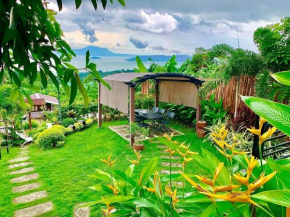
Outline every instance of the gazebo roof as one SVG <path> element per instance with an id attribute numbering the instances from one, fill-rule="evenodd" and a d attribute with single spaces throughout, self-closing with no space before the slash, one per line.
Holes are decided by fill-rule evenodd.
<path id="1" fill-rule="evenodd" d="M 129 86 L 134 86 L 147 80 L 156 80 L 160 81 L 164 80 L 169 81 L 169 80 L 174 81 L 181 81 L 193 83 L 197 85 L 201 85 L 204 81 L 198 79 L 192 76 L 176 73 L 115 73 L 117 74 L 109 75 L 103 78 L 106 81 L 114 81 L 123 82 Z"/>

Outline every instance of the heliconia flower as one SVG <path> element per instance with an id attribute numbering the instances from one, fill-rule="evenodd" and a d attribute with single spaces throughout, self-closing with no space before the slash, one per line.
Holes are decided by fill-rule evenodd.
<path id="1" fill-rule="evenodd" d="M 145 186 L 143 186 L 143 188 L 152 193 L 155 193 L 155 189 L 153 188 L 149 188 Z"/>
<path id="2" fill-rule="evenodd" d="M 274 177 L 277 172 L 277 171 L 274 172 L 264 177 L 265 173 L 263 172 L 260 176 L 259 178 L 249 185 L 249 190 L 250 192 L 254 191 L 263 185 L 267 182 Z"/>
<path id="3" fill-rule="evenodd" d="M 260 122 L 259 123 L 261 126 L 262 127 L 265 122 L 266 124 L 267 120 L 263 119 L 265 118 L 260 117 Z"/>
<path id="4" fill-rule="evenodd" d="M 177 188 L 176 188 L 173 193 L 172 199 L 173 205 L 173 207 L 175 207 L 175 203 L 177 203 L 179 201 L 176 195 L 177 193 Z"/>
<path id="5" fill-rule="evenodd" d="M 113 166 L 117 159 L 117 158 L 114 160 L 110 162 L 112 155 L 111 153 L 107 160 L 103 159 L 100 160 L 109 166 L 107 167 L 109 167 Z"/>
<path id="6" fill-rule="evenodd" d="M 106 203 L 106 205 L 107 209 L 101 209 L 101 210 L 104 214 L 104 216 L 111 216 L 111 211 L 116 207 L 110 206 L 110 203 Z M 102 200 L 106 199 L 103 197 L 102 197 L 101 196 Z"/>
<path id="7" fill-rule="evenodd" d="M 187 146 L 184 145 L 185 143 L 186 142 L 182 143 L 179 147 L 184 149 L 187 150 L 189 149 L 190 145 L 190 144 Z"/>
<path id="8" fill-rule="evenodd" d="M 221 148 L 224 149 L 224 142 L 223 141 L 219 141 L 214 138 L 213 137 L 214 142 Z"/>
<path id="9" fill-rule="evenodd" d="M 246 129 L 252 133 L 252 134 L 260 136 L 260 129 L 256 129 L 253 127 L 249 128 Z"/>
<path id="10" fill-rule="evenodd" d="M 133 160 L 127 160 L 130 162 L 135 165 L 139 165 L 139 161 Z"/>
<path id="11" fill-rule="evenodd" d="M 172 155 L 177 151 L 175 151 L 170 148 L 169 148 L 164 151 L 170 154 L 170 156 L 174 156 Z"/>
<path id="12" fill-rule="evenodd" d="M 258 162 L 258 160 L 253 157 L 255 156 L 251 156 L 250 161 L 248 159 L 246 155 L 245 158 L 248 164 L 248 173 L 250 173 L 250 175 L 252 171 L 256 166 Z"/>
<path id="13" fill-rule="evenodd" d="M 219 163 L 219 164 L 214 173 L 213 183 L 215 183 L 216 180 L 221 172 L 224 165 L 224 163 Z"/>
<path id="14" fill-rule="evenodd" d="M 249 182 L 249 175 L 248 175 L 245 177 L 244 177 L 239 174 L 234 174 L 234 176 L 236 179 L 238 181 L 242 184 L 247 186 Z"/>
<path id="15" fill-rule="evenodd" d="M 116 195 L 120 192 L 118 192 L 116 187 L 114 187 L 111 185 L 106 185 L 113 191 L 114 195 Z"/>
<path id="16" fill-rule="evenodd" d="M 228 154 L 224 151 L 219 149 L 218 147 L 217 149 L 218 151 L 227 158 L 231 160 L 232 158 L 232 156 Z"/>
<path id="17" fill-rule="evenodd" d="M 244 155 L 248 153 L 249 152 L 240 151 L 234 150 L 232 151 L 233 155 Z"/>
<path id="18" fill-rule="evenodd" d="M 174 193 L 169 186 L 166 186 L 165 189 L 166 193 L 171 197 L 175 194 Z"/>
<path id="19" fill-rule="evenodd" d="M 193 158 L 188 158 L 184 157 L 184 160 L 182 164 L 182 167 L 185 167 L 187 163 L 193 160 Z"/>
<path id="20" fill-rule="evenodd" d="M 179 149 L 176 149 L 176 150 L 181 157 L 185 158 L 186 157 L 186 153 L 182 153 Z"/>
<path id="21" fill-rule="evenodd" d="M 234 145 L 232 145 L 228 144 L 225 140 L 223 143 L 229 150 L 232 150 L 234 147 Z"/>
<path id="22" fill-rule="evenodd" d="M 218 192 L 231 191 L 236 188 L 240 187 L 242 185 L 229 185 L 225 186 L 219 186 L 214 188 L 213 191 L 214 193 Z"/>
<path id="23" fill-rule="evenodd" d="M 202 182 L 210 186 L 213 186 L 214 184 L 213 180 L 211 180 L 205 177 L 206 176 L 195 175 L 197 179 L 198 179 Z"/>
<path id="24" fill-rule="evenodd" d="M 228 133 L 228 130 L 227 130 L 223 131 L 223 133 L 221 135 L 221 140 L 224 141 Z"/>
<path id="25" fill-rule="evenodd" d="M 215 198 L 231 202 L 235 202 L 250 203 L 254 205 L 258 205 L 253 201 L 251 200 L 250 195 L 249 195 L 244 192 L 239 192 L 223 194 L 215 194 L 204 192 L 202 193 L 213 198 Z"/>
<path id="26" fill-rule="evenodd" d="M 186 175 L 184 173 L 180 172 L 183 177 L 194 187 L 200 192 L 208 192 L 209 194 L 209 191 L 203 188 L 198 184 L 191 179 Z"/>
<path id="27" fill-rule="evenodd" d="M 276 127 L 273 127 L 271 128 L 259 138 L 259 145 L 261 145 L 266 139 L 270 138 L 277 129 Z"/>
<path id="28" fill-rule="evenodd" d="M 186 155 L 198 155 L 198 152 L 193 152 L 188 150 L 186 153 Z"/>
<path id="29" fill-rule="evenodd" d="M 169 141 L 171 141 L 172 137 L 172 136 L 167 135 L 169 134 L 164 134 L 164 137 Z"/>

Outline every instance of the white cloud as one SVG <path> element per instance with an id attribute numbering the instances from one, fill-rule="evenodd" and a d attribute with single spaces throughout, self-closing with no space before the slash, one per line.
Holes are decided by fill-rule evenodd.
<path id="1" fill-rule="evenodd" d="M 170 33 L 177 29 L 178 27 L 178 21 L 171 15 L 167 13 L 162 14 L 158 12 L 152 13 L 147 13 L 143 10 L 141 10 L 140 13 L 143 21 L 142 23 L 138 22 L 128 23 L 127 26 L 131 29 L 146 31 L 154 33 L 162 34 L 163 33 Z"/>

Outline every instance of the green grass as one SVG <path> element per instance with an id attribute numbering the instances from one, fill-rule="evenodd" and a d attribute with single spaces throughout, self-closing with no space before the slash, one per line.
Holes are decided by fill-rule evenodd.
<path id="1" fill-rule="evenodd" d="M 46 150 L 41 150 L 35 145 L 30 145 L 30 151 L 31 159 L 36 167 L 36 171 L 40 174 L 41 190 L 44 189 L 50 194 L 48 199 L 54 203 L 55 210 L 44 216 L 73 216 L 73 209 L 76 204 L 100 199 L 101 195 L 97 192 L 88 189 L 99 181 L 87 176 L 94 173 L 94 169 L 99 169 L 106 170 L 106 165 L 99 160 L 105 158 L 112 153 L 114 159 L 117 157 L 117 161 L 113 168 L 124 171 L 130 164 L 127 159 L 135 159 L 134 153 L 128 142 L 112 131 L 107 127 L 110 125 L 124 124 L 124 122 L 112 122 L 103 124 L 105 125 L 100 129 L 95 125 L 88 129 L 68 136 L 64 147 L 60 149 Z M 5 207 L 0 214 L 2 216 L 12 216 L 15 210 L 21 208 L 21 206 L 16 206 L 11 203 L 12 195 L 11 191 L 12 187 L 10 183 L 7 168 L 7 161 L 16 155 L 17 150 L 13 150 L 12 154 L 5 156 L 5 159 L 0 162 L 1 175 L 0 192 L 0 202 L 1 207 Z M 216 149 L 206 142 L 204 142 L 196 136 L 194 129 L 185 127 L 178 124 L 173 124 L 172 127 L 184 133 L 186 135 L 177 136 L 173 139 L 181 142 L 186 141 L 191 144 L 190 149 L 201 153 L 202 147 L 216 153 Z M 138 173 L 145 164 L 151 159 L 162 155 L 157 147 L 157 139 L 153 139 L 145 142 L 145 149 L 142 153 L 143 156 L 139 167 L 134 172 Z M 92 207 L 92 216 L 101 216 L 97 207 Z M 193 163 L 189 163 L 188 170 L 196 172 Z M 160 164 L 159 159 L 159 169 L 163 168 Z M 30 204 L 38 204 L 39 201 Z M 4 193 L 4 200 L 2 197 Z"/>

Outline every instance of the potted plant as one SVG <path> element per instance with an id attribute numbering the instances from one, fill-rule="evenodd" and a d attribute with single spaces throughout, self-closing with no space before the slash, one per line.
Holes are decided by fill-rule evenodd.
<path id="1" fill-rule="evenodd" d="M 205 127 L 207 126 L 207 122 L 205 120 L 206 112 L 204 115 L 203 113 L 202 119 L 198 121 L 197 126 L 197 136 L 200 138 L 204 138 L 206 134 Z"/>
<path id="2" fill-rule="evenodd" d="M 141 127 L 135 123 L 131 124 L 129 132 L 131 133 L 134 139 L 134 141 L 133 148 L 138 151 L 140 151 L 144 150 L 144 145 L 142 141 L 147 137 L 149 136 L 149 129 L 148 129 Z"/>

